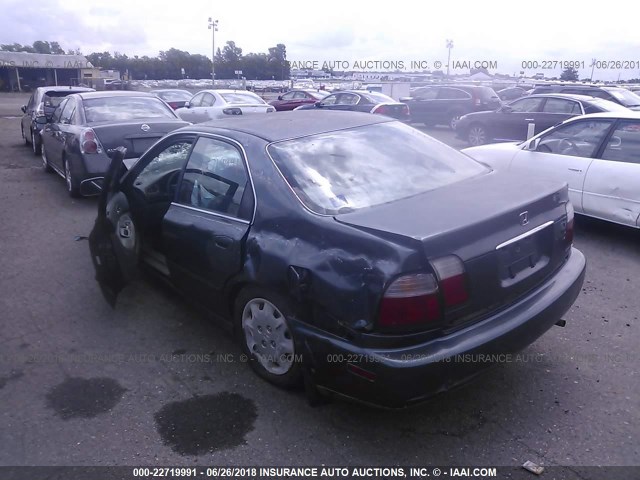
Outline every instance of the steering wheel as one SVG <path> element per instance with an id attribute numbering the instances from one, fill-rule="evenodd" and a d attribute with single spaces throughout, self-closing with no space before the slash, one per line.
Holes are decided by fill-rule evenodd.
<path id="1" fill-rule="evenodd" d="M 559 153 L 566 155 L 570 154 L 574 155 L 578 155 L 580 153 L 578 147 L 575 142 L 564 137 L 558 144 Z"/>

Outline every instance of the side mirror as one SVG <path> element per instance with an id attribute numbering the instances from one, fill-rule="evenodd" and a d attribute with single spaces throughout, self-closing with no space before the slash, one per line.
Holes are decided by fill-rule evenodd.
<path id="1" fill-rule="evenodd" d="M 282 100 L 282 95 L 280 95 L 276 98 L 279 100 Z"/>
<path id="2" fill-rule="evenodd" d="M 26 105 L 22 105 L 21 107 L 21 111 L 24 113 L 26 113 L 27 106 Z"/>
<path id="3" fill-rule="evenodd" d="M 190 108 L 190 106 L 191 106 L 189 101 L 186 101 L 184 105 L 184 108 Z"/>
<path id="4" fill-rule="evenodd" d="M 531 151 L 536 151 L 539 145 L 541 139 L 539 138 L 534 138 L 527 143 L 525 149 Z"/>

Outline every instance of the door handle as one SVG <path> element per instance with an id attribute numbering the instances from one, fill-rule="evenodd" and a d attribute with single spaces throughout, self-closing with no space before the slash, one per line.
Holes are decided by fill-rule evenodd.
<path id="1" fill-rule="evenodd" d="M 214 238 L 214 242 L 216 246 L 220 248 L 225 249 L 231 246 L 233 242 L 232 238 L 227 236 L 215 236 Z"/>
<path id="2" fill-rule="evenodd" d="M 532 122 L 536 119 L 531 118 L 529 119 L 525 119 L 525 121 L 528 121 Z"/>
<path id="3" fill-rule="evenodd" d="M 570 168 L 569 166 L 568 170 L 579 173 L 583 172 L 582 171 L 581 169 L 574 168 Z"/>

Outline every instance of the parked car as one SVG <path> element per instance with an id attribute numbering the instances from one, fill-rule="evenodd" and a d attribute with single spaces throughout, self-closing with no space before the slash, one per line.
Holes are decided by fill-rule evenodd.
<path id="1" fill-rule="evenodd" d="M 523 96 L 527 95 L 527 90 L 523 88 L 519 87 L 510 87 L 499 90 L 496 92 L 501 101 L 509 101 L 517 99 Z"/>
<path id="2" fill-rule="evenodd" d="M 73 94 L 65 97 L 48 120 L 41 132 L 42 142 L 41 152 L 44 171 L 55 171 L 66 180 L 67 190 L 72 197 L 99 193 L 104 176 L 107 171 L 116 148 L 120 146 L 126 146 L 128 159 L 136 158 L 167 133 L 188 124 L 177 117 L 172 109 L 155 95 L 139 92 L 91 92 Z"/>
<path id="3" fill-rule="evenodd" d="M 408 106 L 404 103 L 396 101 L 390 97 L 378 92 L 374 92 L 350 90 L 340 90 L 332 93 L 320 101 L 313 104 L 309 104 L 298 107 L 294 110 L 323 110 L 364 112 L 385 115 L 404 121 L 409 121 L 410 117 L 410 112 Z"/>
<path id="4" fill-rule="evenodd" d="M 40 131 L 46 122 L 46 117 L 52 114 L 55 109 L 66 96 L 74 93 L 94 91 L 92 88 L 87 88 L 71 86 L 50 86 L 48 87 L 39 87 L 34 90 L 27 104 L 21 107 L 23 114 L 21 121 L 21 135 L 26 145 L 31 145 L 33 151 L 36 156 L 41 154 L 40 146 L 41 144 Z"/>
<path id="5" fill-rule="evenodd" d="M 291 90 L 284 94 L 279 96 L 276 100 L 269 102 L 270 105 L 274 106 L 277 111 L 283 111 L 292 110 L 302 105 L 309 104 L 313 104 L 329 95 L 329 92 L 318 90 L 306 90 L 294 89 L 296 90 Z"/>
<path id="6" fill-rule="evenodd" d="M 304 377 L 309 392 L 331 392 L 383 406 L 403 406 L 460 384 L 488 365 L 487 361 L 469 361 L 467 356 L 507 353 L 524 348 L 556 323 L 580 293 L 585 271 L 585 257 L 572 247 L 573 211 L 563 183 L 526 179 L 494 171 L 406 124 L 383 115 L 321 111 L 284 112 L 267 119 L 257 116 L 190 126 L 168 134 L 124 174 L 119 155 L 114 158 L 99 203 L 97 218 L 89 240 L 96 277 L 107 300 L 114 306 L 118 293 L 141 266 L 167 278 L 183 294 L 230 323 L 251 366 L 263 378 L 279 386 L 294 386 Z"/>
<path id="7" fill-rule="evenodd" d="M 535 135 L 573 116 L 602 112 L 628 111 L 628 109 L 616 103 L 598 98 L 580 95 L 562 94 L 538 94 L 521 98 L 502 106 L 497 111 L 471 113 L 460 118 L 456 126 L 456 137 L 468 141 L 470 145 L 475 146 L 498 141 L 522 141 L 528 139 L 529 125 L 533 123 Z"/>
<path id="8" fill-rule="evenodd" d="M 189 101 L 193 96 L 193 94 L 186 90 L 178 89 L 159 89 L 155 90 L 152 90 L 149 92 L 157 96 L 166 102 L 175 110 L 179 108 L 184 107 L 185 103 Z"/>
<path id="9" fill-rule="evenodd" d="M 611 86 L 582 85 L 576 84 L 552 84 L 548 85 L 537 86 L 533 89 L 532 93 L 536 94 L 541 93 L 559 93 L 576 94 L 597 97 L 617 103 L 633 110 L 640 110 L 640 96 L 624 88 Z"/>
<path id="10" fill-rule="evenodd" d="M 410 107 L 412 122 L 419 122 L 428 126 L 439 124 L 449 125 L 454 130 L 459 118 L 465 114 L 478 111 L 495 110 L 501 105 L 501 100 L 492 88 L 483 86 L 451 85 L 439 85 L 418 88 L 411 93 L 411 97 L 400 99 Z"/>
<path id="11" fill-rule="evenodd" d="M 176 110 L 177 115 L 184 120 L 194 123 L 199 123 L 220 118 L 227 118 L 235 116 L 270 113 L 275 112 L 275 108 L 266 103 L 263 99 L 254 93 L 244 90 L 203 90 L 194 95 L 192 99 L 187 102 L 185 106 Z"/>
<path id="12" fill-rule="evenodd" d="M 593 114 L 573 118 L 520 144 L 511 143 L 489 145 L 464 149 L 464 153 L 499 170 L 508 170 L 528 179 L 540 176 L 568 183 L 570 199 L 577 213 L 633 227 L 640 228 L 640 119 L 640 112 L 626 111 Z"/>

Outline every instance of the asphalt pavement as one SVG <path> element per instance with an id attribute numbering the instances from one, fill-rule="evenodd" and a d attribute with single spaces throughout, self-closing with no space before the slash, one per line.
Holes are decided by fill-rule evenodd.
<path id="1" fill-rule="evenodd" d="M 240 352 L 230 335 L 163 285 L 144 277 L 124 289 L 114 310 L 104 300 L 96 284 L 86 239 L 96 216 L 96 198 L 70 199 L 62 178 L 42 170 L 40 161 L 21 141 L 18 114 L 25 95 L 0 95 L 0 413 L 0 465 L 485 465 L 521 465 L 528 460 L 548 467 L 561 466 L 561 476 L 540 478 L 597 479 L 590 465 L 632 466 L 640 461 L 640 327 L 640 231 L 578 217 L 575 244 L 587 257 L 588 271 L 582 293 L 565 317 L 568 326 L 553 328 L 510 362 L 498 365 L 465 387 L 441 395 L 420 406 L 400 411 L 382 411 L 338 401 L 312 408 L 301 391 L 282 391 L 258 379 L 240 359 Z M 425 131 L 459 148 L 449 130 L 439 126 Z M 621 471 L 624 479 L 636 474 L 630 469 Z"/>

